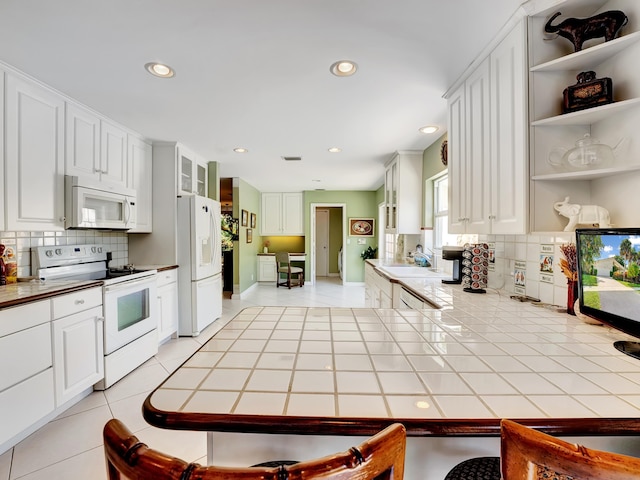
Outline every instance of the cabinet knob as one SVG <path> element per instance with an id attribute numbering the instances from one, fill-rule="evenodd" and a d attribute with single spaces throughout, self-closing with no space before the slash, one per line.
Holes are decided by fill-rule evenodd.
<path id="1" fill-rule="evenodd" d="M 73 302 L 77 305 L 81 305 L 85 303 L 84 299 L 78 299 Z"/>

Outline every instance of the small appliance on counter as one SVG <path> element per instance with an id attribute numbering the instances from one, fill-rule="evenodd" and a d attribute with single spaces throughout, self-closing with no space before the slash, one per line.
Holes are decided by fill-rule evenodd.
<path id="1" fill-rule="evenodd" d="M 461 261 L 463 257 L 463 247 L 459 246 L 443 246 L 442 251 L 442 256 L 443 260 L 448 260 L 453 261 L 453 272 L 452 279 L 443 279 L 441 283 L 450 284 L 461 284 L 462 282 Z"/>
<path id="2" fill-rule="evenodd" d="M 463 258 L 462 263 L 463 266 L 462 271 L 463 276 L 462 281 L 463 291 L 471 293 L 486 293 L 486 288 L 488 281 L 489 249 L 488 244 L 484 243 L 466 244 L 463 249 L 462 254 Z"/>

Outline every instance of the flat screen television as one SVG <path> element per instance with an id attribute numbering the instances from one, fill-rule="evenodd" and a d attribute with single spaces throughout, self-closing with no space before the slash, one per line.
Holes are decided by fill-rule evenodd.
<path id="1" fill-rule="evenodd" d="M 576 246 L 578 273 L 578 288 L 580 312 L 605 323 L 632 336 L 640 338 L 640 228 L 611 228 L 607 229 L 576 229 Z M 617 349 L 640 360 L 640 342 L 618 341 L 613 344 Z"/>

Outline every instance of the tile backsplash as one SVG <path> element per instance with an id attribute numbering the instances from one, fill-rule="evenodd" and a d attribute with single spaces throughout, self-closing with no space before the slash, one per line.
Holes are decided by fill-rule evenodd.
<path id="1" fill-rule="evenodd" d="M 65 245 L 96 244 L 101 244 L 107 247 L 107 251 L 112 252 L 112 261 L 109 266 L 118 266 L 128 263 L 128 238 L 126 232 L 113 232 L 89 230 L 67 230 L 55 232 L 14 232 L 10 231 L 0 232 L 0 243 L 13 248 L 16 253 L 18 272 L 18 277 L 32 276 L 31 265 L 31 247 Z"/>
<path id="2" fill-rule="evenodd" d="M 488 243 L 494 250 L 494 259 L 489 272 L 489 287 L 504 290 L 510 293 L 522 294 L 538 299 L 542 302 L 566 308 L 567 296 L 567 279 L 560 269 L 559 262 L 563 257 L 560 251 L 560 246 L 568 243 L 575 243 L 575 234 L 572 231 L 540 236 L 536 235 L 478 235 L 478 241 Z"/>

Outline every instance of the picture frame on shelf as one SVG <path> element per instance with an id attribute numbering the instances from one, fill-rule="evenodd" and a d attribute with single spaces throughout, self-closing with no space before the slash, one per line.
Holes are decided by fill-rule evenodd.
<path id="1" fill-rule="evenodd" d="M 253 229 L 249 228 L 246 231 L 246 243 L 252 243 L 252 236 L 253 238 L 252 230 Z"/>
<path id="2" fill-rule="evenodd" d="M 243 209 L 241 212 L 241 226 L 246 227 L 248 226 L 248 211 Z"/>
<path id="3" fill-rule="evenodd" d="M 375 222 L 374 218 L 349 218 L 349 236 L 366 237 L 373 237 L 375 234 Z"/>
<path id="4" fill-rule="evenodd" d="M 257 218 L 255 213 L 251 213 L 250 216 L 250 227 L 252 228 L 256 228 L 256 226 Z"/>

